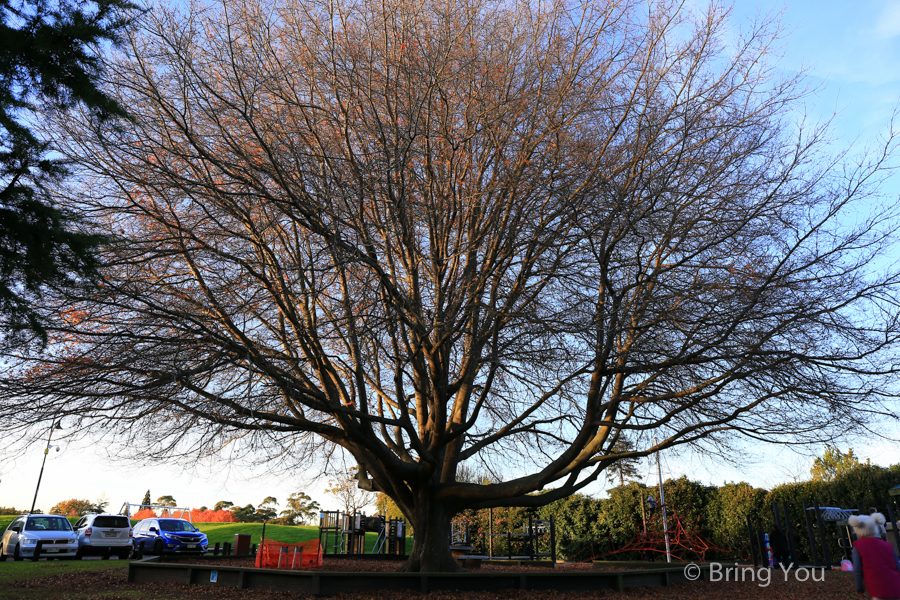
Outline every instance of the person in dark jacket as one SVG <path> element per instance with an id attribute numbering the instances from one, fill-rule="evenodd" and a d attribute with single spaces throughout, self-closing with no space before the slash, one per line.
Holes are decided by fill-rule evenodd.
<path id="1" fill-rule="evenodd" d="M 891 544 L 878 538 L 878 525 L 884 526 L 885 518 L 880 512 L 869 516 L 851 516 L 847 522 L 853 527 L 858 539 L 853 543 L 852 558 L 856 592 L 861 595 L 867 592 L 873 600 L 900 600 L 900 562 L 894 552 Z"/>
<path id="2" fill-rule="evenodd" d="M 782 564 L 787 565 L 791 564 L 791 559 L 789 549 L 785 535 L 777 523 L 773 528 L 770 538 L 770 543 L 775 562 L 776 568 Z"/>

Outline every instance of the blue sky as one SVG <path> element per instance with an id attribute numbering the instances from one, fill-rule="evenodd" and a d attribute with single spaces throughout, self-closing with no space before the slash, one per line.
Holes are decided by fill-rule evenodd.
<path id="1" fill-rule="evenodd" d="M 891 111 L 900 98 L 900 0 L 807 1 L 740 0 L 733 5 L 733 26 L 759 13 L 782 13 L 787 32 L 782 67 L 791 73 L 807 67 L 810 85 L 818 90 L 806 105 L 810 116 L 820 120 L 834 116 L 833 127 L 836 149 L 855 141 L 862 145 L 874 141 L 888 126 Z M 148 487 L 154 499 L 165 494 L 173 495 L 180 504 L 197 507 L 225 499 L 241 505 L 255 504 L 270 494 L 282 501 L 292 492 L 303 489 L 325 506 L 337 507 L 324 493 L 325 480 L 315 481 L 314 470 L 286 476 L 259 474 L 252 478 L 226 467 L 224 461 L 187 470 L 173 465 L 151 467 L 120 464 L 97 445 L 61 443 L 62 451 L 49 454 L 37 506 L 47 509 L 57 501 L 75 497 L 95 500 L 102 494 L 110 500 L 110 509 L 117 510 L 124 501 L 139 502 Z M 743 480 L 764 488 L 807 475 L 813 458 L 777 448 L 758 447 L 750 454 L 756 459 L 740 466 L 718 465 L 704 457 L 663 455 L 663 477 L 686 475 L 712 484 Z M 45 441 L 34 442 L 26 454 L 0 463 L 0 505 L 30 508 Z M 894 444 L 853 442 L 857 455 L 878 464 L 900 463 L 900 452 Z M 640 469 L 650 483 L 655 474 L 650 464 L 645 462 Z M 900 189 L 896 176 L 885 189 L 896 196 Z M 589 491 L 602 493 L 602 486 L 596 486 Z"/>

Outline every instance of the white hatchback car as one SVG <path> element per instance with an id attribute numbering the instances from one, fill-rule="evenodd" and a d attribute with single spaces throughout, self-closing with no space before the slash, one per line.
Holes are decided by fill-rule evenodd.
<path id="1" fill-rule="evenodd" d="M 78 542 L 77 537 L 69 521 L 64 517 L 57 515 L 32 514 L 19 516 L 12 521 L 3 534 L 0 544 L 0 561 L 11 555 L 15 560 L 21 560 L 25 558 L 34 558 L 39 542 L 41 547 L 40 557 L 53 558 L 72 558 L 76 556 L 78 548 Z"/>
<path id="2" fill-rule="evenodd" d="M 121 559 L 129 558 L 133 547 L 133 535 L 129 516 L 106 514 L 90 514 L 82 517 L 75 524 L 74 528 L 78 537 L 78 557 L 89 555 L 100 555 L 103 559 L 107 559 L 112 555 L 116 555 Z"/>

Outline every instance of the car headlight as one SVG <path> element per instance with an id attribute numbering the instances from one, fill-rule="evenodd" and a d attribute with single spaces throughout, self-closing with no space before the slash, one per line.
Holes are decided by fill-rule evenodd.
<path id="1" fill-rule="evenodd" d="M 34 537 L 19 534 L 19 540 L 22 544 L 27 545 L 32 545 L 37 543 L 38 539 Z"/>

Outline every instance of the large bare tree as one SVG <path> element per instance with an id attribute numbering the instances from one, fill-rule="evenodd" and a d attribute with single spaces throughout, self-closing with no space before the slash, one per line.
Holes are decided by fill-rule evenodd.
<path id="1" fill-rule="evenodd" d="M 776 25 L 756 22 L 736 37 L 718 6 L 693 16 L 675 2 L 531 2 L 527 0 L 290 0 L 271 2 L 225 0 L 217 6 L 148 12 L 128 52 L 110 59 L 116 92 L 135 120 L 117 130 L 102 130 L 83 115 L 65 114 L 54 124 L 57 140 L 80 171 L 78 182 L 59 194 L 120 240 L 106 249 L 103 287 L 88 296 L 61 290 L 42 310 L 54 324 L 51 348 L 41 355 L 9 354 L 3 383 L 5 426 L 68 416 L 87 431 L 139 445 L 149 456 L 190 456 L 238 446 L 259 457 L 300 462 L 341 448 L 358 463 L 360 488 L 387 492 L 416 528 L 408 570 L 455 570 L 448 548 L 451 518 L 461 509 L 548 503 L 585 487 L 613 462 L 688 443 L 717 447 L 737 435 L 793 443 L 825 439 L 891 415 L 893 355 L 897 345 L 897 271 L 877 256 L 888 245 L 891 214 L 879 210 L 875 191 L 893 143 L 857 161 L 824 153 L 823 130 L 798 126 L 803 81 L 783 77 L 769 49 L 779 43 Z M 462 462 L 504 476 L 490 485 L 457 480 Z M 624 454 L 613 449 L 626 436 L 635 446 Z"/>

